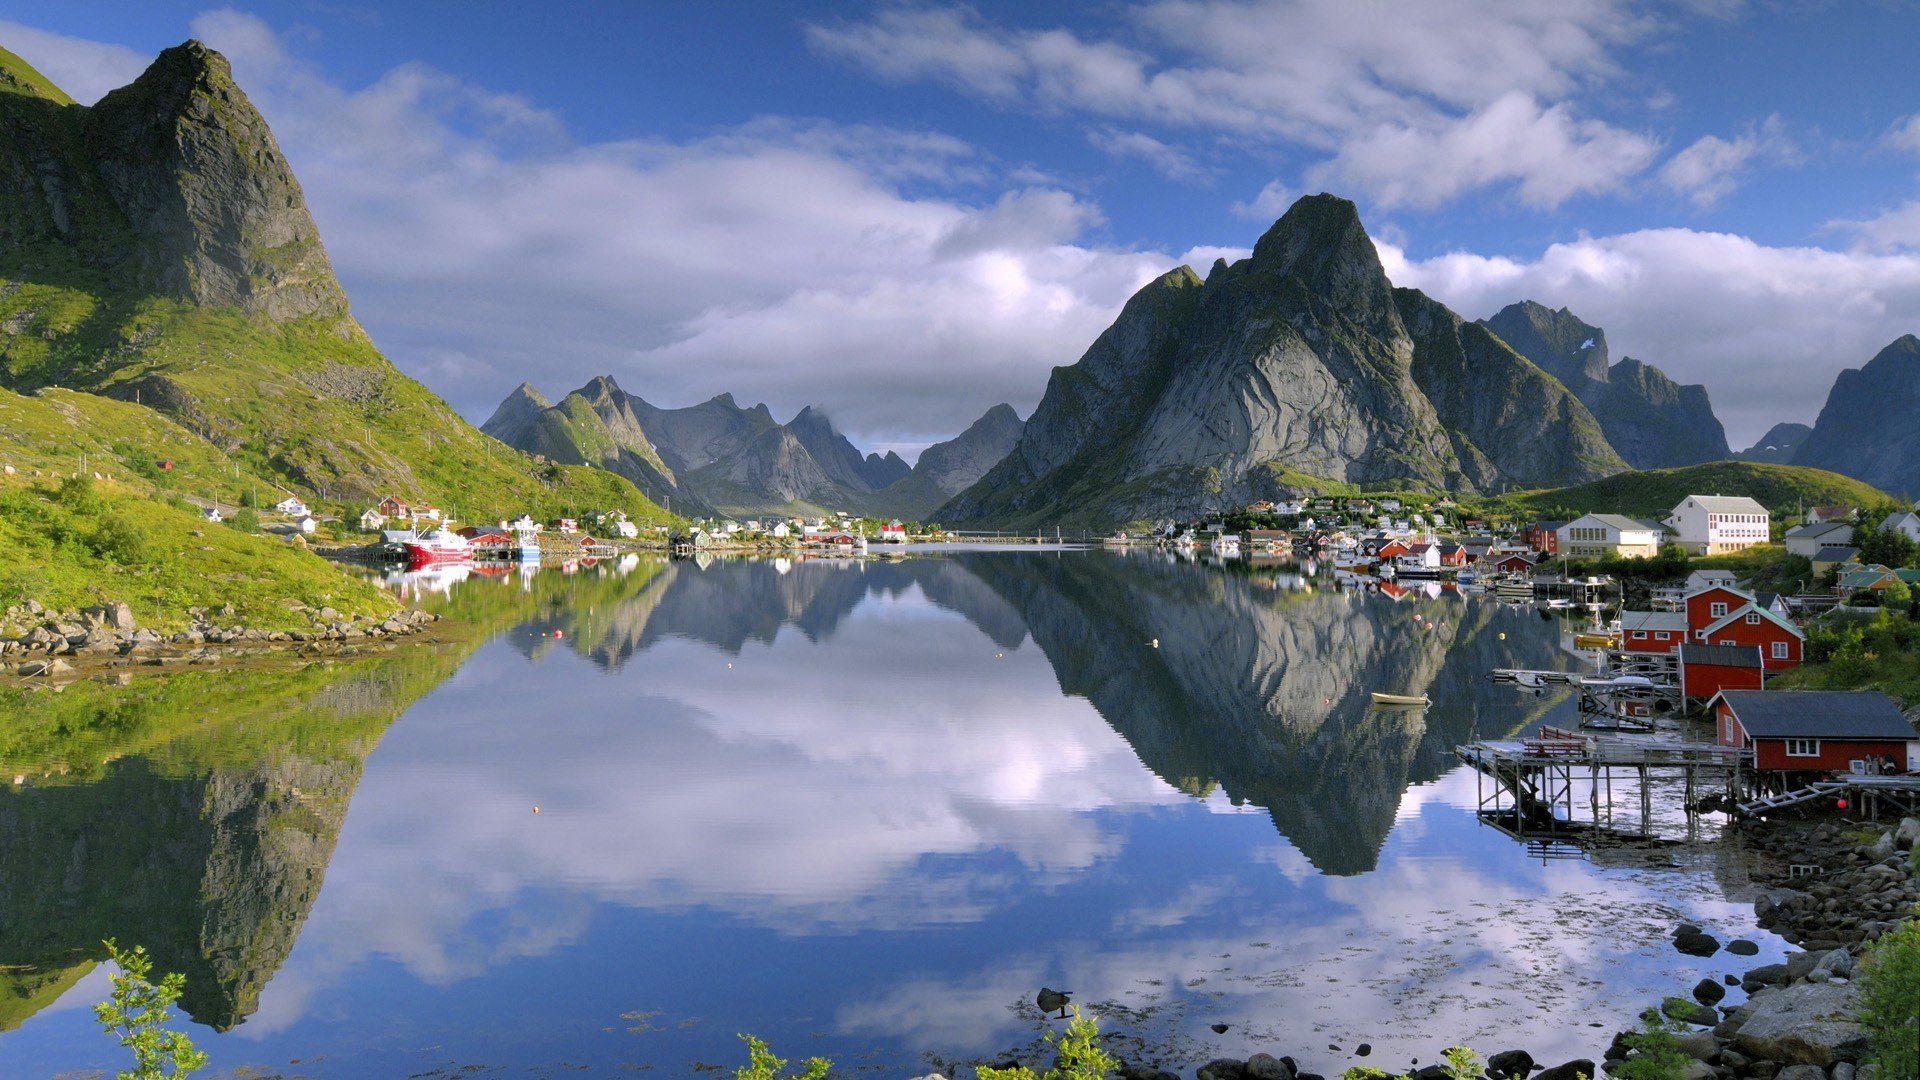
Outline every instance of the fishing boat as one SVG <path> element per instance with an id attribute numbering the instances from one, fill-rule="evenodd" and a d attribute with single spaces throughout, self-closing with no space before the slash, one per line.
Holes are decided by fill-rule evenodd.
<path id="1" fill-rule="evenodd" d="M 471 544 L 467 539 L 441 526 L 424 535 L 418 535 L 401 543 L 411 569 L 447 564 L 459 564 L 470 563 L 473 557 Z"/>
<path id="2" fill-rule="evenodd" d="M 1423 695 L 1413 695 L 1393 694 L 1376 691 L 1371 693 L 1373 704 L 1403 706 L 1425 706 L 1431 704 L 1430 699 Z"/>
<path id="3" fill-rule="evenodd" d="M 1577 632 L 1574 636 L 1574 643 L 1576 648 L 1585 649 L 1604 649 L 1614 647 L 1617 642 L 1616 636 L 1606 632 L 1595 630 Z"/>

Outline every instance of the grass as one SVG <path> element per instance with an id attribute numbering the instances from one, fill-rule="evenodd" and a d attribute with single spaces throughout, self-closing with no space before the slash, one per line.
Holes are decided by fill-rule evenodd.
<path id="1" fill-rule="evenodd" d="M 395 600 L 372 584 L 347 576 L 337 567 L 276 537 L 244 534 L 226 526 L 206 524 L 195 511 L 142 495 L 119 483 L 69 479 L 58 484 L 0 476 L 0 546 L 10 554 L 0 573 L 0 607 L 32 600 L 59 611 L 110 601 L 127 601 L 140 624 L 165 632 L 186 627 L 190 608 L 234 609 L 229 621 L 265 630 L 311 628 L 312 615 L 295 607 L 332 607 L 345 614 L 383 614 L 399 607 Z"/>
<path id="2" fill-rule="evenodd" d="M 1752 497 L 1779 518 L 1796 517 L 1808 507 L 1819 505 L 1869 506 L 1885 502 L 1889 497 L 1863 482 L 1822 470 L 1751 462 L 1723 461 L 1679 468 L 1635 471 L 1576 486 L 1513 493 L 1471 501 L 1475 515 L 1517 520 L 1532 518 L 1572 518 L 1589 512 L 1610 513 L 1659 520 L 1690 494 L 1734 494 Z"/>

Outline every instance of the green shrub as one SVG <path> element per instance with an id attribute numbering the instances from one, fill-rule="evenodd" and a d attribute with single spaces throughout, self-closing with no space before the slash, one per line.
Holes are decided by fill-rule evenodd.
<path id="1" fill-rule="evenodd" d="M 1873 1061 L 1878 1064 L 1880 1080 L 1915 1080 L 1920 1074 L 1920 921 L 1908 921 L 1897 930 L 1878 939 L 1863 959 L 1859 975 L 1860 999 L 1858 1018 L 1869 1030 L 1873 1039 Z"/>
<path id="2" fill-rule="evenodd" d="M 136 567 L 146 564 L 151 558 L 151 545 L 143 529 L 122 515 L 108 514 L 100 519 L 89 545 L 97 556 L 111 563 L 124 567 Z"/>
<path id="3" fill-rule="evenodd" d="M 749 1063 L 735 1071 L 735 1080 L 821 1080 L 832 1066 L 829 1060 L 815 1056 L 807 1060 L 802 1071 L 782 1078 L 780 1072 L 787 1064 L 787 1060 L 779 1058 L 772 1053 L 767 1043 L 755 1036 L 742 1034 L 738 1037 L 747 1043 L 749 1054 Z"/>
<path id="4" fill-rule="evenodd" d="M 170 1017 L 168 1010 L 184 992 L 184 976 L 176 972 L 165 975 L 157 986 L 147 980 L 153 965 L 143 946 L 121 951 L 111 939 L 104 942 L 111 961 L 120 969 L 113 977 L 110 1000 L 95 1005 L 95 1014 L 106 1033 L 117 1037 L 121 1044 L 134 1052 L 135 1068 L 115 1074 L 118 1080 L 163 1080 L 170 1077 L 183 1077 L 207 1065 L 207 1056 L 195 1048 L 185 1032 L 168 1030 L 165 1026 Z"/>
<path id="5" fill-rule="evenodd" d="M 1642 1030 L 1626 1037 L 1625 1042 L 1631 1052 L 1626 1062 L 1611 1074 L 1621 1080 L 1676 1080 L 1684 1074 L 1690 1059 L 1680 1047 L 1678 1035 L 1687 1029 L 1685 1025 L 1664 1015 L 1662 1010 L 1650 1008 L 1641 1013 Z M 1670 999 L 1691 1008 L 1693 1003 L 1684 999 Z M 1668 1011 L 1681 1011 L 1677 1008 Z"/>
<path id="6" fill-rule="evenodd" d="M 231 517 L 224 519 L 224 523 L 232 528 L 242 532 L 251 533 L 259 531 L 260 525 L 260 517 L 257 511 L 252 508 L 243 506 L 237 510 Z"/>
<path id="7" fill-rule="evenodd" d="M 977 1070 L 980 1080 L 1100 1080 L 1120 1066 L 1119 1060 L 1098 1046 L 1098 1026 L 1096 1021 L 1082 1016 L 1075 1005 L 1065 1035 L 1057 1040 L 1059 1064 L 1041 1075 L 1024 1066 L 1004 1070 L 982 1067 Z M 1050 1045 L 1055 1043 L 1055 1037 L 1050 1031 L 1046 1038 Z"/>

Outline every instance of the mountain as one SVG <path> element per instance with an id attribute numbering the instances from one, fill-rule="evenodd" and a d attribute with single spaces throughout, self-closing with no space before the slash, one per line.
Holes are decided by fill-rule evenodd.
<path id="1" fill-rule="evenodd" d="M 1735 457 L 1742 460 L 1766 463 L 1785 464 L 1791 462 L 1800 445 L 1813 430 L 1807 425 L 1787 422 L 1774 425 L 1764 436 L 1748 449 L 1738 452 Z"/>
<path id="2" fill-rule="evenodd" d="M 11 53 L 0 53 L 0 385 L 29 397 L 55 386 L 113 398 L 161 413 L 262 479 L 349 514 L 388 492 L 440 505 L 469 520 L 618 506 L 643 519 L 664 517 L 632 485 L 604 471 L 552 465 L 500 452 L 440 399 L 391 365 L 353 318 L 296 178 L 266 122 L 236 83 L 225 59 L 195 40 L 164 51 L 134 82 L 81 107 Z M 230 478 L 189 492 L 231 503 L 238 494 Z M 117 449 L 101 471 L 130 472 L 139 448 Z"/>
<path id="3" fill-rule="evenodd" d="M 806 407 L 785 425 L 776 421 L 764 403 L 743 409 L 729 393 L 690 407 L 664 410 L 620 389 L 611 377 L 601 376 L 553 404 L 524 382 L 505 398 L 481 430 L 512 447 L 556 462 L 594 465 L 630 479 L 648 497 L 694 515 L 816 514 L 835 511 L 919 519 L 976 479 L 1002 457 L 1017 438 L 1022 425 L 1009 405 L 996 406 L 955 439 L 927 448 L 918 467 L 910 466 L 895 452 L 862 454 L 818 407 Z"/>
<path id="4" fill-rule="evenodd" d="M 1920 340 L 1909 333 L 1888 345 L 1861 368 L 1844 370 L 1838 376 L 1812 430 L 1794 454 L 1793 464 L 1825 469 L 1851 476 L 1889 492 L 1910 497 L 1920 492 L 1920 384 Z"/>
<path id="5" fill-rule="evenodd" d="M 1633 467 L 1643 469 L 1682 466 L 1729 458 L 1730 451 L 1703 385 L 1680 385 L 1656 368 L 1628 356 L 1610 366 L 1605 331 L 1578 318 L 1565 308 L 1555 311 L 1530 300 L 1510 305 L 1482 322 L 1511 347 L 1567 386 L 1593 413 L 1610 445 Z"/>
<path id="6" fill-rule="evenodd" d="M 1191 515 L 1329 481 L 1483 490 L 1509 483 L 1577 482 L 1624 470 L 1586 406 L 1513 349 L 1418 293 L 1393 289 L 1352 202 L 1325 194 L 1302 198 L 1259 240 L 1250 259 L 1216 263 L 1205 280 L 1181 266 L 1141 288 L 1076 364 L 1055 370 L 1042 400 L 1009 456 L 935 514 L 944 523 L 987 522 L 1016 527 L 1065 522 L 1098 527 L 1159 517 Z"/>
<path id="7" fill-rule="evenodd" d="M 1003 403 L 993 407 L 953 439 L 931 445 L 923 450 L 912 470 L 916 476 L 947 496 L 955 495 L 973 485 L 1009 453 L 1018 442 L 1024 425 L 1011 405 Z"/>

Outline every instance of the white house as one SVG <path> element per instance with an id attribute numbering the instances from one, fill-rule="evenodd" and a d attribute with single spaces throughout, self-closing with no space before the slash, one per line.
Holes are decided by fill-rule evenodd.
<path id="1" fill-rule="evenodd" d="M 1881 523 L 1880 529 L 1898 532 L 1912 540 L 1920 543 L 1920 513 L 1909 511 L 1891 515 Z"/>
<path id="2" fill-rule="evenodd" d="M 368 508 L 359 518 L 359 526 L 362 531 L 373 532 L 383 531 L 387 518 L 376 508 Z"/>
<path id="3" fill-rule="evenodd" d="M 311 535 L 315 533 L 317 528 L 317 521 L 311 515 L 302 515 L 295 524 L 299 533 L 303 535 Z"/>
<path id="4" fill-rule="evenodd" d="M 780 539 L 788 538 L 791 534 L 791 528 L 786 521 L 776 521 L 770 530 L 768 530 L 768 535 Z"/>
<path id="5" fill-rule="evenodd" d="M 1851 545 L 1853 538 L 1853 527 L 1842 521 L 1798 525 L 1785 532 L 1784 545 L 1790 553 L 1810 558 L 1823 547 Z"/>
<path id="6" fill-rule="evenodd" d="M 299 497 L 290 497 L 274 505 L 273 509 L 281 513 L 296 517 L 307 516 L 310 512 L 308 507 Z"/>
<path id="7" fill-rule="evenodd" d="M 607 524 L 607 530 L 619 537 L 626 539 L 633 539 L 639 536 L 639 527 L 631 521 L 623 517 L 617 520 L 612 521 Z"/>
<path id="8" fill-rule="evenodd" d="M 1731 570 L 1716 568 L 1714 569 L 1698 569 L 1691 572 L 1684 585 L 1684 594 L 1689 595 L 1707 589 L 1717 587 L 1736 588 L 1737 575 Z"/>
<path id="9" fill-rule="evenodd" d="M 1558 527 L 1556 534 L 1559 553 L 1573 558 L 1595 558 L 1609 555 L 1624 558 L 1651 558 L 1658 554 L 1662 531 L 1658 526 L 1619 515 L 1607 514 L 1588 514 Z"/>
<path id="10" fill-rule="evenodd" d="M 1755 500 L 1743 496 L 1690 495 L 1676 506 L 1665 523 L 1678 542 L 1690 555 L 1712 555 L 1735 551 L 1768 543 L 1770 539 L 1770 516 L 1768 511 Z"/>
<path id="11" fill-rule="evenodd" d="M 210 523 L 218 523 L 224 520 L 223 516 L 217 505 L 205 508 L 203 512 L 203 519 Z"/>

